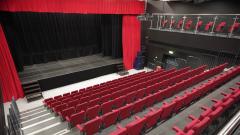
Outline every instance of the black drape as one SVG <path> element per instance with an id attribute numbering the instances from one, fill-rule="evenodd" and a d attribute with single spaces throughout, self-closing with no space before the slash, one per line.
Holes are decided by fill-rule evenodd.
<path id="1" fill-rule="evenodd" d="M 31 13 L 33 12 L 10 13 L 2 12 L 2 24 L 14 61 L 18 71 L 22 71 L 24 66 L 29 65 L 35 64 L 44 63 L 51 61 L 66 59 L 94 54 L 102 52 L 104 56 L 112 56 L 117 58 L 122 56 L 121 29 L 122 28 L 121 15 L 106 15 L 74 14 L 52 13 Z M 105 50 L 110 49 L 109 52 Z"/>
<path id="2" fill-rule="evenodd" d="M 102 34 L 102 51 L 103 55 L 112 56 L 116 58 L 118 58 L 122 57 L 122 51 L 118 51 L 121 50 L 122 50 L 122 16 L 118 15 L 102 15 L 101 36 Z M 112 40 L 109 40 L 110 39 Z"/>

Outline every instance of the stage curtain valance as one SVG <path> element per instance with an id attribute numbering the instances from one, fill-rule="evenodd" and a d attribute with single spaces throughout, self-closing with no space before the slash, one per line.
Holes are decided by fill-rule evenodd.
<path id="1" fill-rule="evenodd" d="M 52 12 L 57 13 L 55 12 L 66 13 L 74 13 L 93 14 L 140 14 L 144 12 L 144 3 L 143 1 L 135 0 L 56 0 L 5 0 L 1 0 L 0 3 L 0 10 L 2 11 L 17 12 Z"/>

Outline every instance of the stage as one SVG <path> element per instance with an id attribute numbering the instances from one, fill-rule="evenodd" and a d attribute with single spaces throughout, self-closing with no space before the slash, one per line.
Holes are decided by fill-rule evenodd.
<path id="1" fill-rule="evenodd" d="M 30 66 L 25 66 L 23 72 L 19 72 L 19 76 L 22 84 L 23 86 L 29 84 L 36 82 L 38 82 L 40 86 L 42 91 L 43 91 L 55 88 L 82 81 L 100 76 L 107 74 L 114 73 L 112 72 L 117 72 L 117 70 L 116 66 L 120 64 L 122 64 L 122 59 L 114 59 L 111 57 L 104 57 L 100 54 L 96 54 L 94 55 L 88 56 L 70 59 L 45 63 L 32 65 Z"/>

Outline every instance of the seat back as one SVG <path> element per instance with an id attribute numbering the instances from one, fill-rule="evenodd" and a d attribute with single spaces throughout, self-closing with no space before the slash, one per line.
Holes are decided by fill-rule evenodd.
<path id="1" fill-rule="evenodd" d="M 112 99 L 112 95 L 110 94 L 106 94 L 108 95 L 104 95 L 101 99 L 102 104 L 103 103 L 108 101 Z"/>
<path id="2" fill-rule="evenodd" d="M 88 106 L 88 102 L 83 102 L 85 103 L 79 104 L 76 106 L 76 112 L 79 112 L 83 110 L 84 112 L 86 110 Z"/>
<path id="3" fill-rule="evenodd" d="M 114 110 L 105 114 L 101 117 L 103 127 L 106 128 L 116 123 L 118 118 L 119 112 L 118 110 Z"/>
<path id="4" fill-rule="evenodd" d="M 117 129 L 109 134 L 110 135 L 127 135 L 127 129 L 122 127 L 119 125 L 117 125 Z"/>
<path id="5" fill-rule="evenodd" d="M 174 108 L 176 103 L 174 102 L 170 102 L 172 103 L 163 103 L 163 111 L 161 115 L 161 120 L 164 120 L 172 115 L 173 109 Z"/>
<path id="6" fill-rule="evenodd" d="M 126 103 L 131 103 L 136 100 L 135 99 L 136 92 L 137 91 L 129 93 L 126 95 Z"/>
<path id="7" fill-rule="evenodd" d="M 145 105 L 146 100 L 140 99 L 136 101 L 133 103 L 133 112 L 136 113 L 142 111 Z"/>
<path id="8" fill-rule="evenodd" d="M 152 127 L 157 124 L 158 121 L 160 117 L 163 110 L 161 109 L 156 110 L 154 109 L 150 109 L 150 111 L 145 115 L 146 121 L 146 128 L 148 129 Z"/>
<path id="9" fill-rule="evenodd" d="M 69 117 L 70 119 L 69 120 L 66 118 L 68 122 L 69 122 L 74 126 L 78 125 L 76 124 L 81 124 L 85 122 L 85 111 L 80 111 L 82 112 L 78 112 L 74 114 L 73 114 Z"/>
<path id="10" fill-rule="evenodd" d="M 95 98 L 97 99 L 90 100 L 88 106 L 89 107 L 96 106 L 94 105 L 99 105 L 100 103 L 100 98 Z"/>
<path id="11" fill-rule="evenodd" d="M 144 98 L 145 100 L 146 98 L 146 107 L 149 107 L 153 105 L 154 104 L 156 100 L 155 101 L 155 96 L 154 96 L 151 94 Z"/>
<path id="12" fill-rule="evenodd" d="M 76 107 L 76 106 L 79 102 L 79 100 L 75 100 L 68 102 L 68 106 L 71 107 Z"/>
<path id="13" fill-rule="evenodd" d="M 62 98 L 62 95 L 58 95 L 60 96 L 55 96 L 54 99 L 57 99 Z"/>
<path id="14" fill-rule="evenodd" d="M 136 96 L 136 100 L 139 99 L 143 98 L 145 94 L 145 89 L 141 89 L 137 91 Z"/>
<path id="15" fill-rule="evenodd" d="M 133 109 L 133 104 L 126 104 L 126 105 L 120 108 L 119 111 L 119 119 L 122 120 L 130 116 Z"/>
<path id="16" fill-rule="evenodd" d="M 61 102 L 57 101 L 52 103 L 48 106 L 52 109 L 57 106 L 63 104 Z"/>
<path id="17" fill-rule="evenodd" d="M 173 110 L 174 113 L 178 113 L 183 106 L 184 105 L 182 99 L 184 98 L 182 97 L 176 96 L 174 100 L 172 101 L 176 103 L 176 104 Z"/>
<path id="18" fill-rule="evenodd" d="M 86 114 L 86 119 L 89 120 L 94 118 L 99 115 L 100 109 L 100 105 L 95 105 L 95 106 L 88 108 L 87 107 Z"/>
<path id="19" fill-rule="evenodd" d="M 81 130 L 88 135 L 92 135 L 98 132 L 99 132 L 100 127 L 101 123 L 101 119 L 98 117 L 95 118 L 83 124 L 83 126 Z M 78 126 L 77 126 L 78 128 L 80 127 Z"/>
<path id="20" fill-rule="evenodd" d="M 127 134 L 132 135 L 140 135 L 142 130 L 145 123 L 146 118 L 141 118 L 137 116 L 136 116 L 134 121 L 131 122 L 126 125 L 127 133 Z"/>
<path id="21" fill-rule="evenodd" d="M 207 127 L 209 126 L 211 121 L 209 117 L 205 117 L 205 118 L 196 124 L 194 125 L 193 129 L 196 135 L 200 135 L 203 130 Z"/>
<path id="22" fill-rule="evenodd" d="M 60 111 L 65 109 L 66 107 L 67 109 L 67 104 L 60 104 L 62 105 L 58 105 L 53 108 L 53 111 L 57 113 Z"/>
<path id="23" fill-rule="evenodd" d="M 104 114 L 112 111 L 113 105 L 113 101 L 108 101 L 104 103 L 101 105 L 101 110 L 102 114 Z"/>
<path id="24" fill-rule="evenodd" d="M 70 108 L 65 109 L 59 113 L 60 116 L 65 119 L 67 115 L 68 116 L 71 116 L 74 112 L 75 114 L 75 108 L 74 107 L 70 107 Z"/>
<path id="25" fill-rule="evenodd" d="M 119 108 L 123 106 L 125 104 L 126 98 L 125 96 L 120 96 L 122 97 L 116 98 L 117 99 L 113 100 L 114 104 L 113 102 L 114 108 Z"/>

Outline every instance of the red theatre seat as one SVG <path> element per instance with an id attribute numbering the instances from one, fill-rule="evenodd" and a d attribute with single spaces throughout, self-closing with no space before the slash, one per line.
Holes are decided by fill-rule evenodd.
<path id="1" fill-rule="evenodd" d="M 86 103 L 78 104 L 76 107 L 76 112 L 79 112 L 83 110 L 84 112 L 86 110 L 88 106 L 88 102 L 84 102 Z"/>
<path id="2" fill-rule="evenodd" d="M 222 22 L 218 24 L 216 28 L 216 32 L 222 32 L 224 27 L 226 26 L 226 22 Z"/>
<path id="3" fill-rule="evenodd" d="M 177 29 L 180 29 L 182 26 L 183 22 L 182 18 L 181 20 L 179 20 L 177 25 Z"/>
<path id="4" fill-rule="evenodd" d="M 162 23 L 162 27 L 165 28 L 163 27 L 167 27 L 168 20 L 164 20 Z"/>
<path id="5" fill-rule="evenodd" d="M 168 103 L 164 102 L 162 108 L 163 106 L 163 111 L 161 115 L 161 120 L 164 120 L 171 116 L 176 103 L 174 102 Z"/>
<path id="6" fill-rule="evenodd" d="M 79 102 L 79 100 L 74 100 L 69 102 L 68 103 L 69 108 L 70 107 L 74 107 L 74 109 Z"/>
<path id="7" fill-rule="evenodd" d="M 116 123 L 118 118 L 119 111 L 118 110 L 114 110 L 111 112 L 109 112 L 105 114 L 101 117 L 103 126 L 105 127 L 103 128 L 106 128 Z"/>
<path id="8" fill-rule="evenodd" d="M 100 127 L 101 123 L 101 119 L 98 117 L 95 118 L 87 122 L 82 125 L 78 124 L 77 127 L 80 131 L 87 134 L 88 135 L 93 135 L 95 133 L 99 132 Z"/>
<path id="9" fill-rule="evenodd" d="M 74 107 L 70 107 L 70 108 L 65 109 L 62 111 L 58 113 L 64 120 L 66 117 L 67 116 L 69 116 L 73 114 L 74 112 L 75 114 L 75 108 Z"/>
<path id="10" fill-rule="evenodd" d="M 208 107 L 202 106 L 201 109 L 205 111 L 201 113 L 199 117 L 199 120 L 201 120 L 208 116 L 212 111 L 212 109 Z"/>
<path id="11" fill-rule="evenodd" d="M 96 106 L 94 105 L 99 105 L 101 100 L 100 98 L 95 98 L 97 99 L 90 100 L 88 106 L 91 107 Z"/>
<path id="12" fill-rule="evenodd" d="M 203 22 L 204 21 L 200 21 L 198 22 L 196 28 L 197 26 L 197 30 L 200 30 L 198 29 L 202 26 Z"/>
<path id="13" fill-rule="evenodd" d="M 223 111 L 223 107 L 219 107 L 217 108 L 208 115 L 211 121 L 215 120 L 217 118 L 221 115 Z"/>
<path id="14" fill-rule="evenodd" d="M 133 111 L 134 113 L 141 112 L 143 109 L 145 105 L 146 101 L 147 100 L 140 99 L 136 101 L 133 103 Z"/>
<path id="15" fill-rule="evenodd" d="M 185 126 L 183 131 L 186 132 L 193 128 L 193 126 L 200 122 L 201 121 L 192 115 L 189 115 L 188 118 L 192 120 L 192 121 Z"/>
<path id="16" fill-rule="evenodd" d="M 141 89 L 137 91 L 136 95 L 136 99 L 140 99 L 144 97 L 145 95 L 145 89 Z"/>
<path id="17" fill-rule="evenodd" d="M 211 121 L 209 117 L 206 117 L 198 123 L 194 125 L 193 129 L 196 135 L 200 135 L 203 130 L 207 127 L 208 127 Z"/>
<path id="18" fill-rule="evenodd" d="M 209 30 L 213 25 L 215 23 L 211 22 L 208 22 L 205 27 L 205 31 L 209 31 Z"/>
<path id="19" fill-rule="evenodd" d="M 78 125 L 76 124 L 81 124 L 85 122 L 85 111 L 82 111 L 77 113 L 70 115 L 72 116 L 67 116 L 66 118 L 66 122 L 67 121 L 70 123 L 74 126 Z"/>
<path id="20" fill-rule="evenodd" d="M 240 27 L 240 23 L 236 23 L 234 24 L 230 27 L 229 32 L 233 32 L 239 29 Z"/>
<path id="21" fill-rule="evenodd" d="M 104 95 L 101 99 L 102 104 L 103 103 L 108 101 L 112 99 L 112 95 L 110 94 L 106 94 L 108 95 Z"/>
<path id="22" fill-rule="evenodd" d="M 62 95 L 58 95 L 60 96 L 55 96 L 54 99 L 57 99 L 62 98 Z"/>
<path id="23" fill-rule="evenodd" d="M 192 20 L 188 20 L 186 23 L 185 28 L 187 30 L 189 30 L 190 29 L 193 22 Z"/>
<path id="24" fill-rule="evenodd" d="M 52 109 L 57 106 L 62 104 L 62 103 L 58 101 L 56 102 L 51 103 L 48 107 Z"/>
<path id="25" fill-rule="evenodd" d="M 145 118 L 141 118 L 137 116 L 135 116 L 135 120 L 134 121 L 129 123 L 126 125 L 127 133 L 129 135 L 140 135 L 142 130 L 144 126 L 145 121 L 146 119 Z"/>
<path id="26" fill-rule="evenodd" d="M 127 135 L 127 129 L 119 125 L 117 125 L 117 129 L 109 134 L 110 135 Z"/>
<path id="27" fill-rule="evenodd" d="M 155 103 L 156 99 L 155 101 L 155 96 L 151 94 L 149 95 L 142 100 L 146 100 L 146 104 L 145 102 L 146 107 L 150 107 L 151 106 Z"/>
<path id="28" fill-rule="evenodd" d="M 163 110 L 162 108 L 156 110 L 152 108 L 151 108 L 149 112 L 145 115 L 146 121 L 146 128 L 148 129 L 152 127 L 157 124 L 157 123 L 160 118 L 161 114 Z"/>
<path id="29" fill-rule="evenodd" d="M 89 120 L 94 118 L 99 115 L 100 109 L 100 105 L 95 105 L 95 106 L 88 108 L 87 107 L 86 114 L 86 119 Z"/>
<path id="30" fill-rule="evenodd" d="M 53 111 L 57 113 L 60 111 L 61 111 L 67 108 L 67 104 L 60 104 L 62 105 L 58 105 L 53 108 Z"/>
<path id="31" fill-rule="evenodd" d="M 113 105 L 113 101 L 109 101 L 104 103 L 101 105 L 101 110 L 102 114 L 104 114 L 112 111 Z"/>
<path id="32" fill-rule="evenodd" d="M 181 100 L 184 98 L 178 96 L 177 95 L 173 101 L 174 102 L 176 102 L 175 108 L 172 110 L 176 113 L 178 113 L 183 106 L 184 104 L 185 103 Z"/>
<path id="33" fill-rule="evenodd" d="M 133 103 L 131 102 L 135 101 L 136 91 L 134 92 L 132 92 L 126 95 L 126 103 Z"/>
<path id="34" fill-rule="evenodd" d="M 114 107 L 115 108 L 119 108 L 123 106 L 125 104 L 126 98 L 125 96 L 120 96 L 122 97 L 119 97 L 112 101 L 115 103 L 113 103 Z"/>
<path id="35" fill-rule="evenodd" d="M 133 104 L 126 104 L 126 105 L 120 108 L 119 111 L 119 119 L 122 120 L 130 116 L 133 109 Z"/>
<path id="36" fill-rule="evenodd" d="M 64 92 L 63 97 L 68 96 L 71 94 L 69 93 L 65 93 Z"/>
<path id="37" fill-rule="evenodd" d="M 173 20 L 170 22 L 170 25 L 173 29 L 175 22 L 175 20 Z"/>

